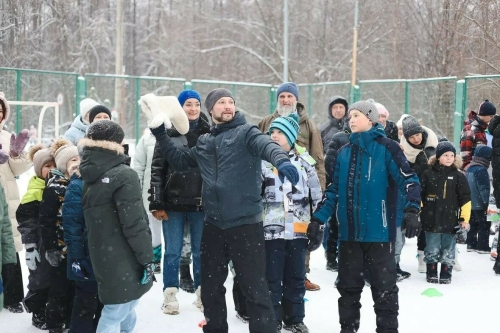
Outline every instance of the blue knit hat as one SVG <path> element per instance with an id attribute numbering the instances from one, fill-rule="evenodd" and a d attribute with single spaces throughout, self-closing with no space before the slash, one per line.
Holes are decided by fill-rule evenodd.
<path id="1" fill-rule="evenodd" d="M 284 117 L 278 117 L 271 123 L 268 134 L 270 135 L 273 129 L 277 129 L 281 131 L 286 137 L 291 148 L 297 139 L 300 127 L 299 126 L 299 118 L 297 114 L 293 113 L 288 116 Z"/>
<path id="2" fill-rule="evenodd" d="M 473 158 L 476 157 L 485 159 L 489 161 L 491 161 L 492 149 L 491 147 L 484 145 L 479 145 L 475 148 Z"/>
<path id="3" fill-rule="evenodd" d="M 178 100 L 181 106 L 184 106 L 185 101 L 188 99 L 193 98 L 197 99 L 200 103 L 201 105 L 201 98 L 199 94 L 194 90 L 183 90 L 178 96 Z"/>
<path id="4" fill-rule="evenodd" d="M 279 98 L 279 95 L 283 92 L 288 92 L 292 94 L 296 97 L 297 101 L 299 98 L 299 94 L 298 89 L 295 83 L 291 82 L 285 82 L 278 87 L 277 92 L 277 98 Z"/>

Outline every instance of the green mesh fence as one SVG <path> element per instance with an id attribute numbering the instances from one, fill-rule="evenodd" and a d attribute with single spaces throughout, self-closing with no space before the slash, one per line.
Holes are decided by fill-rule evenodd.
<path id="1" fill-rule="evenodd" d="M 273 96 L 272 85 L 262 84 L 257 84 L 237 82 L 219 81 L 191 80 L 192 89 L 196 90 L 202 97 L 202 103 L 204 103 L 204 99 L 211 90 L 218 88 L 225 88 L 232 92 L 233 96 L 235 97 L 237 110 L 243 112 L 248 122 L 254 124 L 258 124 L 263 117 L 269 115 L 273 100 Z M 203 106 L 202 110 L 206 110 Z"/>
<path id="2" fill-rule="evenodd" d="M 385 80 L 381 81 L 369 80 L 359 81 L 359 87 L 360 99 L 363 100 L 372 99 L 379 103 L 383 104 L 390 113 L 389 120 L 397 122 L 401 116 L 401 115 L 405 113 L 405 98 L 406 80 Z"/>
<path id="3" fill-rule="evenodd" d="M 500 75 L 490 75 L 486 76 L 467 76 L 465 79 L 465 83 L 466 95 L 464 107 L 466 111 L 472 110 L 477 111 L 481 103 L 486 99 L 488 99 L 496 105 L 499 106 L 500 96 Z"/>

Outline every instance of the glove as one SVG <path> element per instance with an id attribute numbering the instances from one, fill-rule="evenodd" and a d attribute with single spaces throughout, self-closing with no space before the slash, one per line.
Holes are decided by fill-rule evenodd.
<path id="1" fill-rule="evenodd" d="M 312 217 L 307 229 L 307 236 L 309 241 L 308 244 L 308 248 L 307 246 L 309 252 L 312 252 L 318 249 L 321 245 L 323 241 L 324 234 L 324 230 L 325 226 L 319 222 L 316 218 Z"/>
<path id="2" fill-rule="evenodd" d="M 23 151 L 27 144 L 29 140 L 29 130 L 27 129 L 23 129 L 16 137 L 14 133 L 12 133 L 10 140 L 10 156 L 14 157 L 18 157 Z"/>
<path id="3" fill-rule="evenodd" d="M 463 228 L 459 225 L 458 225 L 453 228 L 457 229 L 455 236 L 458 244 L 465 244 L 467 239 L 467 237 L 468 229 Z"/>
<path id="4" fill-rule="evenodd" d="M 291 185 L 295 185 L 298 183 L 299 179 L 299 175 L 296 167 L 288 160 L 284 160 L 279 162 L 278 162 L 277 166 L 279 179 L 283 184 L 285 176 L 291 183 L 293 184 Z"/>
<path id="5" fill-rule="evenodd" d="M 143 277 L 141 281 L 141 284 L 145 285 L 151 281 L 151 279 L 156 282 L 156 279 L 154 275 L 155 266 L 156 265 L 152 262 L 148 263 L 143 265 L 144 269 L 144 272 Z"/>
<path id="6" fill-rule="evenodd" d="M 46 260 L 50 263 L 50 265 L 57 268 L 62 260 L 60 255 L 60 251 L 56 249 L 52 249 L 54 250 L 48 250 L 46 251 L 45 256 Z"/>
<path id="7" fill-rule="evenodd" d="M 161 135 L 161 134 L 166 133 L 166 129 L 163 123 L 162 124 L 155 128 L 149 128 L 151 132 L 155 137 L 156 138 Z"/>
<path id="8" fill-rule="evenodd" d="M 5 163 L 7 162 L 9 158 L 9 154 L 2 149 L 2 145 L 0 143 L 0 165 Z"/>
<path id="9" fill-rule="evenodd" d="M 406 211 L 405 211 L 402 224 L 401 229 L 406 229 L 406 234 L 404 235 L 408 238 L 412 238 L 418 236 L 421 230 L 421 224 L 419 219 L 418 212 L 416 209 L 410 209 Z"/>
<path id="10" fill-rule="evenodd" d="M 92 269 L 90 264 L 87 259 L 77 259 L 75 260 L 74 260 L 71 266 L 73 272 L 77 277 L 85 279 L 88 279 L 91 271 Z"/>
<path id="11" fill-rule="evenodd" d="M 36 261 L 41 262 L 41 259 L 38 251 L 35 244 L 31 243 L 25 245 L 26 251 L 26 259 L 25 259 L 27 267 L 31 270 L 36 270 L 37 266 L 37 265 Z"/>
<path id="12" fill-rule="evenodd" d="M 11 282 L 14 277 L 15 273 L 15 268 L 16 264 L 10 263 L 8 264 L 6 264 L 2 265 L 2 275 L 4 278 L 4 283 L 7 284 Z"/>

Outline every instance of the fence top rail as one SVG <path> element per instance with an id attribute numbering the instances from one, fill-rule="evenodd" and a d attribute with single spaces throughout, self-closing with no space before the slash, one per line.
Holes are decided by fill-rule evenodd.
<path id="1" fill-rule="evenodd" d="M 451 80 L 455 80 L 458 78 L 455 76 L 450 76 L 448 77 L 438 77 L 430 78 L 408 79 L 398 79 L 376 80 L 361 80 L 360 79 L 359 84 L 372 83 L 378 83 L 382 84 L 387 83 L 409 83 L 416 82 L 416 83 L 420 82 L 439 81 Z"/>
<path id="2" fill-rule="evenodd" d="M 335 82 L 329 82 L 311 83 L 305 83 L 297 84 L 298 87 L 318 86 L 325 86 L 336 85 L 351 84 L 351 81 L 337 81 Z"/>
<path id="3" fill-rule="evenodd" d="M 191 80 L 191 83 L 213 84 L 219 84 L 230 85 L 243 86 L 260 87 L 271 88 L 274 86 L 270 84 L 252 83 L 243 82 L 229 81 L 221 81 L 203 80 L 193 79 L 195 80 Z"/>
<path id="4" fill-rule="evenodd" d="M 465 80 L 474 79 L 495 79 L 500 78 L 500 74 L 493 74 L 489 75 L 477 75 L 465 76 Z"/>
<path id="5" fill-rule="evenodd" d="M 145 76 L 133 76 L 129 75 L 109 74 L 87 73 L 89 74 L 85 74 L 85 77 L 100 77 L 113 78 L 134 79 L 155 80 L 173 81 L 182 82 L 186 82 L 186 79 L 182 78 L 161 77 Z"/>
<path id="6" fill-rule="evenodd" d="M 12 68 L 8 67 L 0 67 L 0 70 L 5 70 L 18 71 L 32 73 L 42 73 L 47 74 L 66 75 L 78 75 L 78 73 L 72 72 L 52 71 L 43 70 L 31 69 Z"/>
<path id="7" fill-rule="evenodd" d="M 9 105 L 31 106 L 44 106 L 55 107 L 60 105 L 56 102 L 40 102 L 22 101 L 9 101 Z"/>

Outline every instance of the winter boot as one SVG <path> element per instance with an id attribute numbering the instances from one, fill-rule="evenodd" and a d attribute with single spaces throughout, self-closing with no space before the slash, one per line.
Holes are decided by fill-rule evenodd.
<path id="1" fill-rule="evenodd" d="M 23 307 L 21 303 L 15 303 L 11 305 L 4 305 L 4 308 L 11 312 L 12 313 L 20 313 L 24 312 Z"/>
<path id="2" fill-rule="evenodd" d="M 197 299 L 192 303 L 202 311 L 200 312 L 204 312 L 203 303 L 202 305 L 201 296 L 201 286 L 199 286 L 196 290 L 195 294 L 197 298 Z"/>
<path id="3" fill-rule="evenodd" d="M 64 331 L 65 330 L 61 327 L 57 327 L 59 328 L 55 328 L 49 329 L 49 333 L 63 333 Z"/>
<path id="4" fill-rule="evenodd" d="M 249 316 L 239 312 L 237 312 L 236 315 L 236 317 L 242 321 L 244 323 L 248 323 L 250 318 Z"/>
<path id="5" fill-rule="evenodd" d="M 412 275 L 409 272 L 403 271 L 401 269 L 398 263 L 396 268 L 397 274 L 397 281 L 399 282 L 404 280 L 405 279 L 409 278 Z"/>
<path id="6" fill-rule="evenodd" d="M 179 285 L 181 289 L 189 293 L 193 293 L 195 292 L 194 283 L 190 273 L 190 266 L 188 265 L 180 265 L 180 285 Z"/>
<path id="7" fill-rule="evenodd" d="M 493 269 L 496 275 L 499 276 L 500 276 L 500 261 L 498 257 L 497 258 L 494 265 Z"/>
<path id="8" fill-rule="evenodd" d="M 33 312 L 32 317 L 32 325 L 41 330 L 47 330 L 45 315 L 45 313 L 44 312 L 40 313 L 37 313 Z"/>
<path id="9" fill-rule="evenodd" d="M 298 323 L 289 325 L 285 324 L 283 327 L 284 330 L 290 331 L 294 333 L 309 333 L 309 330 L 306 325 L 302 322 Z"/>
<path id="10" fill-rule="evenodd" d="M 452 273 L 453 267 L 445 264 L 441 264 L 441 268 L 439 282 L 441 284 L 450 284 L 451 282 Z"/>
<path id="11" fill-rule="evenodd" d="M 437 263 L 427 263 L 426 268 L 426 278 L 428 283 L 433 283 L 437 284 L 438 283 L 437 268 Z"/>
<path id="12" fill-rule="evenodd" d="M 424 261 L 424 256 L 425 258 L 424 251 L 418 251 L 417 257 L 418 259 L 418 272 L 421 273 L 426 273 L 426 265 Z"/>
<path id="13" fill-rule="evenodd" d="M 305 289 L 308 291 L 316 291 L 320 290 L 320 286 L 311 282 L 306 276 L 305 283 Z"/>
<path id="14" fill-rule="evenodd" d="M 176 295 L 178 291 L 178 289 L 174 287 L 169 287 L 164 290 L 164 297 L 163 312 L 166 314 L 176 315 L 179 314 L 179 304 Z"/>
<path id="15" fill-rule="evenodd" d="M 455 258 L 454 262 L 455 260 L 455 265 L 453 267 L 454 270 L 457 271 L 461 271 L 462 269 L 462 268 L 459 262 L 458 261 L 458 256 L 459 252 L 457 247 L 456 252 Z"/>
<path id="16" fill-rule="evenodd" d="M 338 264 L 335 255 L 327 252 L 325 252 L 325 256 L 327 260 L 326 269 L 330 271 L 338 271 Z"/>
<path id="17" fill-rule="evenodd" d="M 162 250 L 162 246 L 161 244 L 153 248 L 154 257 L 153 261 L 155 265 L 154 274 L 158 274 L 161 273 L 161 266 Z"/>

